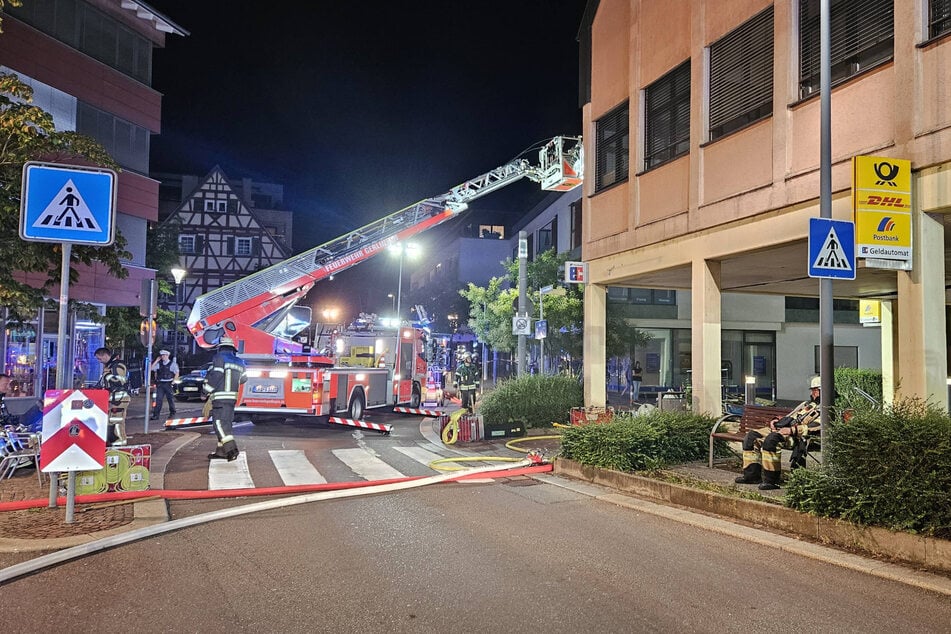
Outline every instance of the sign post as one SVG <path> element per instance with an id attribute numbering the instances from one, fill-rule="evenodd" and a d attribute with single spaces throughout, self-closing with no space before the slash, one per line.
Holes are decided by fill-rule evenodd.
<path id="1" fill-rule="evenodd" d="M 36 162 L 26 162 L 23 167 L 21 192 L 20 237 L 25 241 L 60 243 L 62 250 L 56 384 L 59 391 L 69 388 L 71 372 L 68 324 L 69 276 L 72 244 L 107 246 L 114 242 L 117 174 L 111 169 Z M 70 470 L 68 479 L 66 523 L 73 522 L 72 505 L 75 495 L 75 470 Z M 51 476 L 49 507 L 56 507 L 57 480 Z"/>

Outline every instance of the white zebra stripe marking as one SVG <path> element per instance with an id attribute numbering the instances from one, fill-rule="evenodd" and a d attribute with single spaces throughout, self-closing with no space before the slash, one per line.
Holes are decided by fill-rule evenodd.
<path id="1" fill-rule="evenodd" d="M 328 482 L 310 462 L 302 450 L 269 450 L 270 457 L 284 484 L 290 486 L 312 484 L 323 484 Z"/>
<path id="2" fill-rule="evenodd" d="M 229 461 L 217 459 L 209 461 L 208 480 L 208 490 L 251 488 L 255 486 L 250 474 L 245 451 L 241 451 L 237 459 L 233 461 Z"/>
<path id="3" fill-rule="evenodd" d="M 333 454 L 359 476 L 367 480 L 380 480 L 405 477 L 404 475 L 379 458 L 360 448 L 332 449 Z"/>
<path id="4" fill-rule="evenodd" d="M 394 449 L 420 463 L 427 466 L 433 461 L 440 459 L 444 456 L 426 450 L 421 447 L 407 447 L 397 446 Z"/>

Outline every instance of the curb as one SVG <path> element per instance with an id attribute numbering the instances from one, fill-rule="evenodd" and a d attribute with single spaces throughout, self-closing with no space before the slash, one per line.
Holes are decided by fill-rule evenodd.
<path id="1" fill-rule="evenodd" d="M 130 523 L 110 529 L 66 537 L 37 539 L 0 538 L 0 553 L 17 553 L 55 551 L 80 545 L 111 536 L 133 531 L 144 527 L 169 521 L 168 507 L 164 499 L 145 499 L 133 503 L 134 518 Z M 155 474 L 150 473 L 150 488 L 159 489 L 164 488 L 164 472 L 173 456 L 184 446 L 199 436 L 189 432 L 159 448 L 151 459 L 151 468 Z"/>
<path id="2" fill-rule="evenodd" d="M 896 564 L 882 562 L 840 551 L 829 546 L 851 549 L 940 572 L 951 572 L 951 541 L 895 532 L 877 527 L 860 527 L 842 521 L 821 518 L 769 503 L 732 497 L 673 484 L 627 473 L 587 466 L 559 457 L 554 464 L 554 475 L 583 481 L 622 493 L 605 493 L 602 489 L 591 487 L 578 492 L 621 505 L 682 521 L 831 563 L 925 588 L 951 596 L 951 579 L 935 574 L 913 571 Z M 822 542 L 828 546 L 776 535 L 693 512 L 689 509 L 747 522 Z M 684 508 L 673 508 L 631 498 L 628 494 Z M 534 476 L 564 488 L 577 489 L 557 483 L 557 478 Z"/>

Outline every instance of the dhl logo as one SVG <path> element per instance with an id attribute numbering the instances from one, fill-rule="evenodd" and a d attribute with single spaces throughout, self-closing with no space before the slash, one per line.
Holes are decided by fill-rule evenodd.
<path id="1" fill-rule="evenodd" d="M 901 196 L 892 196 L 868 195 L 866 199 L 859 201 L 861 206 L 869 206 L 901 208 L 910 208 L 910 204 L 907 204 L 905 198 Z"/>

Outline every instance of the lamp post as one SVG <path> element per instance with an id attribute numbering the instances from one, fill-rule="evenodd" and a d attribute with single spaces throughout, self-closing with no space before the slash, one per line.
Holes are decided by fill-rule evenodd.
<path id="1" fill-rule="evenodd" d="M 387 297 L 391 299 L 391 310 L 395 311 L 396 305 L 396 297 L 393 293 L 389 293 L 388 292 Z"/>
<path id="2" fill-rule="evenodd" d="M 170 270 L 175 282 L 175 303 L 174 326 L 173 359 L 177 364 L 178 340 L 178 322 L 180 302 L 180 285 L 186 276 L 187 270 L 176 267 Z"/>
<path id="3" fill-rule="evenodd" d="M 396 299 L 396 316 L 398 325 L 402 324 L 401 315 L 401 300 L 402 280 L 403 264 L 404 256 L 408 254 L 411 257 L 415 257 L 419 251 L 418 245 L 414 243 L 409 242 L 405 243 L 396 243 L 390 247 L 391 252 L 399 257 L 399 268 L 398 287 Z"/>

